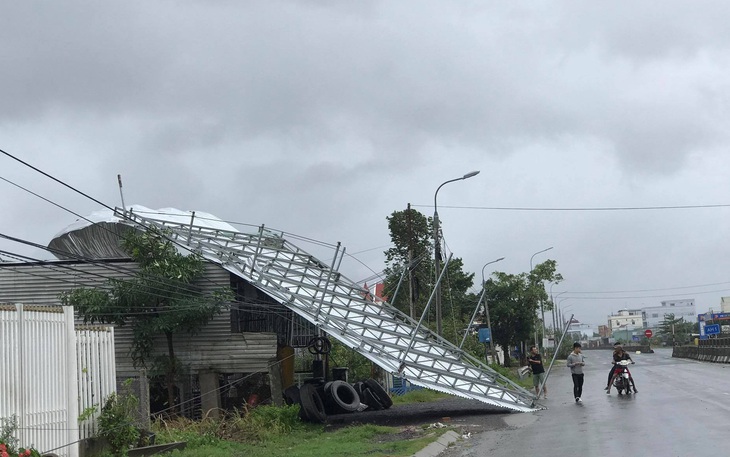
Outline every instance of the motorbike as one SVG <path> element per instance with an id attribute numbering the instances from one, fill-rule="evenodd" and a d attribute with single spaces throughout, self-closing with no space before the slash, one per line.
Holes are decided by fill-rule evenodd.
<path id="1" fill-rule="evenodd" d="M 626 359 L 615 363 L 615 375 L 613 384 L 617 391 L 620 396 L 624 390 L 627 394 L 631 393 L 630 377 L 627 365 L 634 363 Z"/>

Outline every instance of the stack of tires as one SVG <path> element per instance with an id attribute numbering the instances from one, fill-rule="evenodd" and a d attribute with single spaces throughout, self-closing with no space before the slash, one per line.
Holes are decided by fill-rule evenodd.
<path id="1" fill-rule="evenodd" d="M 334 414 L 351 413 L 357 411 L 375 411 L 389 408 L 394 403 L 387 392 L 375 379 L 369 379 L 363 382 L 358 382 L 353 385 L 341 380 L 326 382 L 321 378 L 305 381 L 301 387 L 293 386 L 286 389 L 284 393 L 286 403 L 290 405 L 300 404 L 300 419 L 315 423 L 325 423 L 328 414 Z"/>

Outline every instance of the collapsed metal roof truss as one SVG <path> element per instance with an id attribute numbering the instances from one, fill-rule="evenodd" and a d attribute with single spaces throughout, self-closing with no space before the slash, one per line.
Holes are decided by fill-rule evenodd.
<path id="1" fill-rule="evenodd" d="M 338 249 L 331 264 L 327 265 L 288 241 L 283 235 L 261 227 L 257 233 L 249 234 L 195 225 L 194 214 L 189 223 L 172 222 L 117 209 L 127 223 L 168 230 L 173 240 L 246 280 L 320 328 L 329 335 L 356 351 L 389 372 L 403 377 L 417 385 L 523 412 L 536 410 L 534 395 L 426 328 L 418 327 L 418 323 L 386 302 L 374 302 L 368 298 L 364 289 L 338 272 L 343 253 Z"/>

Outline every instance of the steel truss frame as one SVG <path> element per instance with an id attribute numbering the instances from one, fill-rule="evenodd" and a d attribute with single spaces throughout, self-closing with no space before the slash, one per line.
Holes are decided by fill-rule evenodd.
<path id="1" fill-rule="evenodd" d="M 194 212 L 189 223 L 181 223 L 137 214 L 117 208 L 116 212 L 126 224 L 164 230 L 172 240 L 247 281 L 306 319 L 328 334 L 394 375 L 400 376 L 417 385 L 521 412 L 529 412 L 540 409 L 533 394 L 428 329 L 386 302 L 373 302 L 366 290 L 337 271 L 345 251 L 338 245 L 331 265 L 327 265 L 285 239 L 283 233 L 271 231 L 261 226 L 255 235 L 196 225 Z"/>

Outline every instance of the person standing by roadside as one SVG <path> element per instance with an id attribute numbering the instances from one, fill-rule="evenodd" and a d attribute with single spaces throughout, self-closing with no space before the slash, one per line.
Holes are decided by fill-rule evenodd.
<path id="1" fill-rule="evenodd" d="M 535 390 L 535 394 L 539 399 L 540 393 L 540 387 L 542 383 L 542 387 L 543 398 L 547 400 L 547 388 L 544 384 L 545 380 L 545 371 L 541 356 L 537 347 L 532 345 L 530 348 L 530 353 L 528 356 L 528 362 L 532 371 L 533 379 L 533 383 Z"/>
<path id="2" fill-rule="evenodd" d="M 577 341 L 573 346 L 573 351 L 567 356 L 567 365 L 571 371 L 574 389 L 573 390 L 576 403 L 582 403 L 582 390 L 584 379 L 583 366 L 585 366 L 584 357 L 581 352 L 581 345 Z"/>

